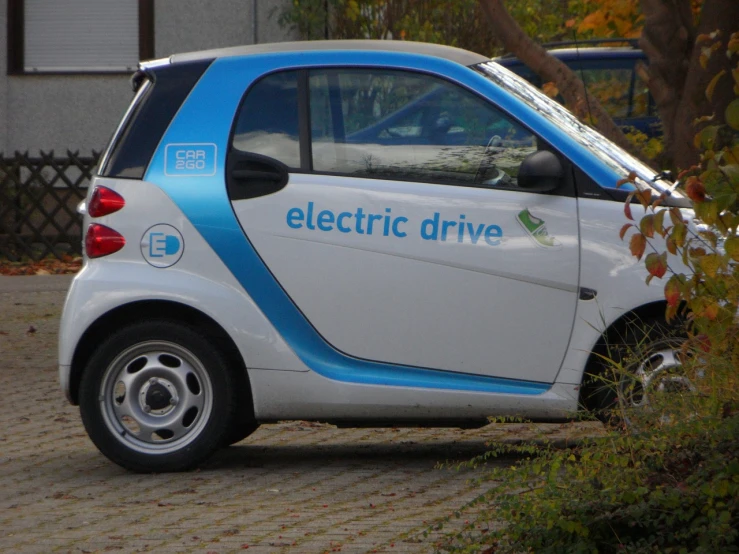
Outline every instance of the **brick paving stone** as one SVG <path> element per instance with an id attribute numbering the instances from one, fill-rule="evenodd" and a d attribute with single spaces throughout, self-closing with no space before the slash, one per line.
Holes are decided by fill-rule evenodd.
<path id="1" fill-rule="evenodd" d="M 482 490 L 472 480 L 481 470 L 437 468 L 445 460 L 466 460 L 485 451 L 487 441 L 539 437 L 553 440 L 601 432 L 599 427 L 583 425 L 490 425 L 478 430 L 442 429 L 340 429 L 318 423 L 288 422 L 264 426 L 242 442 L 220 452 L 198 471 L 182 474 L 134 475 L 112 464 L 96 450 L 84 432 L 77 408 L 69 405 L 59 390 L 56 360 L 57 329 L 65 294 L 50 281 L 39 292 L 26 283 L 0 290 L 0 428 L 0 552 L 178 552 L 321 553 L 341 549 L 341 553 L 391 552 L 414 553 L 432 552 L 441 532 L 432 530 L 426 539 L 422 534 L 473 499 Z"/>

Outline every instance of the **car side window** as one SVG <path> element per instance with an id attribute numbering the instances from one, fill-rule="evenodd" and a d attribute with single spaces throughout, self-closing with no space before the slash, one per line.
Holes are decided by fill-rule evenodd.
<path id="1" fill-rule="evenodd" d="M 526 156 L 536 150 L 536 138 L 532 133 L 508 117 L 485 100 L 457 85 L 429 75 L 396 70 L 352 69 L 311 71 L 309 78 L 313 167 L 315 171 L 366 177 L 476 186 L 514 186 L 519 165 Z"/>
<path id="2" fill-rule="evenodd" d="M 595 96 L 607 112 L 614 118 L 627 118 L 644 117 L 649 115 L 649 91 L 647 86 L 635 69 L 635 63 L 631 60 L 605 60 L 607 61 L 575 63 L 573 69 L 582 79 L 591 94 Z"/>
<path id="3" fill-rule="evenodd" d="M 257 82 L 246 94 L 239 111 L 233 138 L 233 147 L 240 151 L 260 154 L 277 159 L 291 168 L 300 168 L 298 110 L 298 84 L 297 72 L 291 71 L 269 75 Z"/>

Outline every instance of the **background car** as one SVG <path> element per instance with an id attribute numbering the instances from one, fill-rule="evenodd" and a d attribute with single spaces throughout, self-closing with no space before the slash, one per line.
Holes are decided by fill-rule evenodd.
<path id="1" fill-rule="evenodd" d="M 635 129 L 651 137 L 661 136 L 662 132 L 654 101 L 645 82 L 639 77 L 636 67 L 638 63 L 648 63 L 646 56 L 638 47 L 635 39 L 599 39 L 583 41 L 550 43 L 544 45 L 550 54 L 563 62 L 580 77 L 591 94 L 595 96 L 617 124 L 623 127 L 625 131 Z M 539 88 L 543 85 L 541 78 L 517 58 L 511 55 L 495 58 L 495 61 L 515 72 Z M 612 42 L 615 46 L 601 46 Z"/>

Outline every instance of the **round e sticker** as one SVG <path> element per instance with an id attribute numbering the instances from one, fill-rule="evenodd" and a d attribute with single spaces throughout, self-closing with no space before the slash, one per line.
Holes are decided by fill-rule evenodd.
<path id="1" fill-rule="evenodd" d="M 184 242 L 182 236 L 179 231 L 170 225 L 164 224 L 158 224 L 148 229 L 144 234 L 141 240 L 141 251 L 144 258 L 150 265 L 159 268 L 164 268 L 172 266 L 180 260 L 184 251 Z"/>

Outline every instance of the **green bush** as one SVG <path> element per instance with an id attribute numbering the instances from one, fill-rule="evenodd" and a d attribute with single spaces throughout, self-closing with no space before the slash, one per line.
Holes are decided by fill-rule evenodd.
<path id="1" fill-rule="evenodd" d="M 739 548 L 739 416 L 728 417 L 695 417 L 638 434 L 621 434 L 598 439 L 570 450 L 557 450 L 545 447 L 497 446 L 486 457 L 526 453 L 527 458 L 511 467 L 492 470 L 486 479 L 499 484 L 472 502 L 472 506 L 484 506 L 478 517 L 460 532 L 450 536 L 440 550 L 445 552 L 630 553 L 737 552 Z"/>

